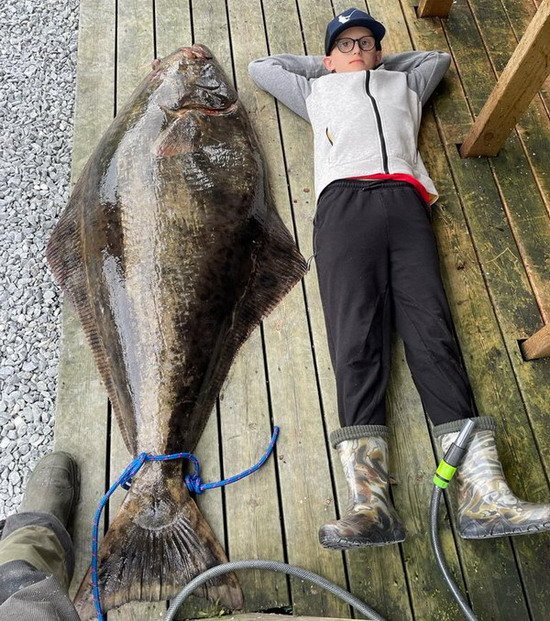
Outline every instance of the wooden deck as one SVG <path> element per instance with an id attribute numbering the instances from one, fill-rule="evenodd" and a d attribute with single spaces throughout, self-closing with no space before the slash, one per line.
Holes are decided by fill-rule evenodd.
<path id="1" fill-rule="evenodd" d="M 389 28 L 383 51 L 396 52 L 413 48 L 450 50 L 454 61 L 445 81 L 426 108 L 421 135 L 422 156 L 441 194 L 434 217 L 444 279 L 463 352 L 480 413 L 493 415 L 499 421 L 499 447 L 506 472 L 517 494 L 534 501 L 549 501 L 550 445 L 550 359 L 523 362 L 518 343 L 550 321 L 550 260 L 549 89 L 538 95 L 498 158 L 460 159 L 457 148 L 486 99 L 537 7 L 533 0 L 456 0 L 448 20 L 416 18 L 414 0 L 369 0 L 368 9 Z M 198 450 L 207 481 L 239 472 L 254 463 L 266 447 L 274 423 L 282 428 L 275 455 L 260 472 L 224 490 L 206 493 L 197 500 L 232 560 L 251 558 L 286 560 L 319 573 L 346 587 L 392 621 L 454 621 L 462 618 L 433 563 L 428 536 L 428 509 L 435 458 L 427 420 L 405 363 L 401 344 L 396 342 L 389 399 L 394 500 L 409 532 L 403 545 L 344 553 L 322 550 L 317 541 L 318 525 L 337 514 L 346 500 L 342 472 L 326 438 L 337 425 L 334 385 L 313 263 L 311 271 L 250 338 L 237 358 Z M 246 0 L 81 0 L 73 166 L 73 183 L 114 114 L 149 68 L 151 60 L 190 42 L 207 43 L 233 78 L 263 144 L 277 207 L 306 257 L 312 254 L 311 232 L 314 207 L 311 133 L 306 123 L 254 87 L 246 72 L 250 59 L 281 52 L 320 54 L 327 20 L 349 6 L 349 0 Z M 83 335 L 71 309 L 65 305 L 55 445 L 76 455 L 82 468 L 82 495 L 76 523 L 77 564 L 73 590 L 89 565 L 92 514 L 101 495 L 129 461 Z M 481 620 L 548 620 L 550 601 L 550 538 L 546 535 L 468 543 L 457 537 L 452 516 L 442 515 L 441 530 L 446 556 Z M 351 617 L 351 609 L 317 589 L 279 575 L 249 572 L 240 574 L 248 611 L 270 610 L 298 615 Z M 109 619 L 129 620 L 162 619 L 165 602 L 130 604 L 109 615 Z M 184 611 L 191 617 L 217 616 L 212 604 L 196 599 Z M 119 491 L 105 519 L 113 516 L 124 492 Z"/>

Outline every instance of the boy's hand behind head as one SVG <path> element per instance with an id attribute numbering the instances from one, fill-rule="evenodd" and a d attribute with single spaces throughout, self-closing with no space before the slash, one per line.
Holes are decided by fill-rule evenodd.
<path id="1" fill-rule="evenodd" d="M 350 8 L 336 16 L 327 26 L 325 38 L 325 57 L 323 61 L 326 68 L 332 72 L 346 72 L 372 69 L 380 64 L 382 55 L 380 43 L 385 33 L 385 27 L 365 12 L 355 8 Z"/>

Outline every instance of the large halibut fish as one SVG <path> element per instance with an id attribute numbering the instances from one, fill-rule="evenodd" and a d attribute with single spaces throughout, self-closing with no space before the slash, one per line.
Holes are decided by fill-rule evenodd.
<path id="1" fill-rule="evenodd" d="M 55 277 L 76 308 L 93 353 L 128 450 L 134 455 L 144 452 L 161 455 L 194 450 L 238 348 L 262 319 L 306 272 L 306 264 L 272 204 L 259 147 L 238 95 L 207 48 L 196 45 L 179 49 L 162 60 L 155 60 L 152 69 L 114 120 L 87 163 L 48 243 L 47 258 Z M 100 546 L 101 601 L 104 611 L 132 600 L 163 600 L 171 597 L 195 575 L 227 559 L 222 548 L 182 482 L 182 462 L 144 463 Z M 204 588 L 202 594 L 237 609 L 243 602 L 237 579 L 231 574 Z M 77 607 L 83 619 L 94 616 L 88 574 L 77 596 Z"/>

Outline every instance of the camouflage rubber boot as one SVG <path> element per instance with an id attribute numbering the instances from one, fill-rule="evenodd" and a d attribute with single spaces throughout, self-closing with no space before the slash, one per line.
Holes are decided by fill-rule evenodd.
<path id="1" fill-rule="evenodd" d="M 79 472 L 75 460 L 68 453 L 57 451 L 44 456 L 36 465 L 27 482 L 22 502 L 19 509 L 20 513 L 28 512 L 54 514 L 66 528 L 70 520 L 77 503 L 79 494 Z"/>
<path id="2" fill-rule="evenodd" d="M 344 549 L 365 546 L 378 546 L 401 542 L 405 537 L 404 528 L 392 504 L 389 494 L 387 427 L 378 425 L 368 425 L 343 428 L 331 433 L 331 443 L 338 451 L 347 481 L 349 493 L 349 504 L 345 514 L 338 520 L 332 521 L 320 527 L 319 540 L 323 547 L 335 549 Z"/>
<path id="3" fill-rule="evenodd" d="M 517 498 L 508 487 L 498 455 L 495 440 L 496 425 L 491 417 L 480 417 L 475 419 L 476 423 L 465 457 L 457 472 L 456 479 L 459 534 L 466 539 L 482 539 L 550 531 L 550 504 L 538 504 L 527 502 Z M 434 427 L 434 435 L 440 439 L 444 453 L 456 438 L 465 420 L 460 420 Z"/>

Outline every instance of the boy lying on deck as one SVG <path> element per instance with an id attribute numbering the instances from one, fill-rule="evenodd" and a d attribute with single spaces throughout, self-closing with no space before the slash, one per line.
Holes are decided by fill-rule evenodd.
<path id="1" fill-rule="evenodd" d="M 449 67 L 450 55 L 444 52 L 412 52 L 382 57 L 381 44 L 386 28 L 362 10 L 351 8 L 338 15 L 327 25 L 324 57 L 285 54 L 254 60 L 248 70 L 255 83 L 313 125 L 317 207 L 314 219 L 313 245 L 330 353 L 336 380 L 340 427 L 330 437 L 341 459 L 349 490 L 349 507 L 342 517 L 321 527 L 319 534 L 321 545 L 335 549 L 396 543 L 405 540 L 405 529 L 389 498 L 385 396 L 390 364 L 391 316 L 404 343 L 407 361 L 425 409 L 444 450 L 450 446 L 467 418 L 477 416 L 471 390 L 454 335 L 453 323 L 439 272 L 439 260 L 429 212 L 438 195 L 418 152 L 417 139 L 423 107 Z M 550 506 L 523 502 L 513 495 L 505 480 L 495 445 L 495 423 L 489 416 L 476 417 L 476 428 L 458 475 L 459 530 L 463 538 L 483 538 L 550 530 Z"/>

